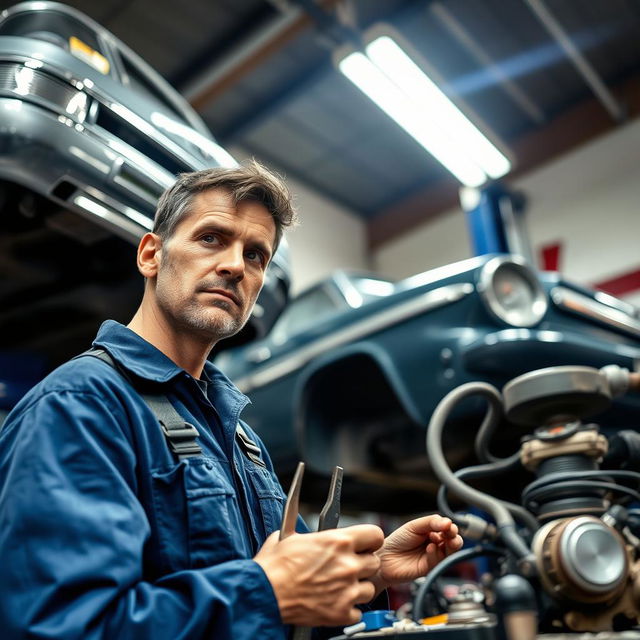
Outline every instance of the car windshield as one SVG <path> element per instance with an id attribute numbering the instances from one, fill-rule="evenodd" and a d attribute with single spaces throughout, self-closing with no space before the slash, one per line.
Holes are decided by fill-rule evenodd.
<path id="1" fill-rule="evenodd" d="M 340 305 L 338 296 L 332 297 L 324 287 L 319 287 L 304 294 L 293 300 L 284 311 L 271 332 L 271 339 L 274 344 L 283 344 L 290 336 L 299 333 L 312 326 L 321 320 L 333 314 L 336 310 L 347 306 L 346 304 Z"/>
<path id="2" fill-rule="evenodd" d="M 271 334 L 271 339 L 274 344 L 283 344 L 290 336 L 300 333 L 342 309 L 357 308 L 380 298 L 394 294 L 395 286 L 393 282 L 370 276 L 361 276 L 338 272 L 333 275 L 337 289 L 328 290 L 330 285 L 324 285 L 306 292 L 292 301 L 277 321 Z"/>
<path id="3" fill-rule="evenodd" d="M 71 16 L 53 11 L 29 11 L 10 16 L 0 24 L 0 35 L 7 36 L 19 36 L 37 39 L 56 45 L 85 62 L 97 70 L 106 75 L 111 73 L 111 66 L 95 32 L 87 25 Z"/>
<path id="4" fill-rule="evenodd" d="M 370 276 L 359 276 L 349 275 L 338 279 L 341 290 L 349 305 L 353 307 L 358 307 L 366 303 L 371 302 L 379 298 L 393 294 L 395 290 L 395 286 L 393 282 Z"/>

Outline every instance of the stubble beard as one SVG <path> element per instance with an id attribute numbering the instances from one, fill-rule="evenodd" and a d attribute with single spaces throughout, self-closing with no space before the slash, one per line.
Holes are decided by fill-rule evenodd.
<path id="1" fill-rule="evenodd" d="M 156 293 L 158 305 L 167 315 L 171 316 L 178 327 L 182 330 L 203 336 L 206 341 L 215 343 L 225 338 L 233 336 L 243 328 L 248 320 L 254 305 L 252 304 L 246 315 L 241 313 L 241 309 L 231 300 L 212 300 L 206 305 L 199 301 L 197 292 L 193 292 L 188 299 L 176 304 L 171 302 L 171 294 L 165 291 L 165 287 L 171 287 L 171 282 L 178 282 L 180 278 L 178 271 L 170 257 L 166 255 L 161 268 L 166 271 L 164 280 L 165 284 L 161 285 L 158 278 Z M 235 291 L 236 287 L 224 282 L 213 284 L 201 285 L 202 289 L 208 287 L 212 288 L 219 287 Z M 220 309 L 223 313 L 212 313 L 212 306 Z"/>
<path id="2" fill-rule="evenodd" d="M 242 329 L 248 320 L 249 314 L 245 317 L 233 314 L 230 309 L 235 304 L 231 301 L 213 300 L 206 306 L 198 302 L 196 298 L 191 298 L 179 311 L 177 318 L 183 327 L 206 336 L 216 342 L 234 335 Z M 224 313 L 211 313 L 212 306 L 221 309 Z"/>

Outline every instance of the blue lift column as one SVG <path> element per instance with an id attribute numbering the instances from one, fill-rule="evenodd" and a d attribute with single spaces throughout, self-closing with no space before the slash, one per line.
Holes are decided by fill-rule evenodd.
<path id="1" fill-rule="evenodd" d="M 501 182 L 495 182 L 478 189 L 464 188 L 460 191 L 461 204 L 467 215 L 467 221 L 474 255 L 482 255 L 492 253 L 510 253 L 520 255 L 526 259 L 530 264 L 534 264 L 532 253 L 524 222 L 525 199 L 523 194 L 509 190 Z"/>

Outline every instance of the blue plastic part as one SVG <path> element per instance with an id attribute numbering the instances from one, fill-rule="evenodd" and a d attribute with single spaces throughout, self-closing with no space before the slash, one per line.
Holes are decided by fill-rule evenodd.
<path id="1" fill-rule="evenodd" d="M 393 610 L 375 610 L 373 611 L 364 612 L 362 616 L 362 620 L 366 625 L 364 630 L 369 631 L 377 630 L 386 627 L 391 627 L 397 619 Z"/>

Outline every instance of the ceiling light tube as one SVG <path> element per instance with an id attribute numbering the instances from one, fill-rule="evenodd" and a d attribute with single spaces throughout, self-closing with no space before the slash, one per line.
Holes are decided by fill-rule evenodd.
<path id="1" fill-rule="evenodd" d="M 436 122 L 430 119 L 423 109 L 408 99 L 406 95 L 362 53 L 357 52 L 349 55 L 338 64 L 341 72 L 403 128 L 421 145 L 465 185 L 477 187 L 486 182 L 486 174 L 481 168 L 454 148 L 450 140 Z"/>
<path id="2" fill-rule="evenodd" d="M 366 56 L 360 52 L 352 52 L 337 63 L 340 71 L 412 136 L 430 153 L 465 185 L 471 187 L 479 187 L 489 178 L 498 178 L 506 174 L 511 168 L 511 163 L 484 135 L 389 36 L 383 35 L 372 41 L 366 48 Z"/>

